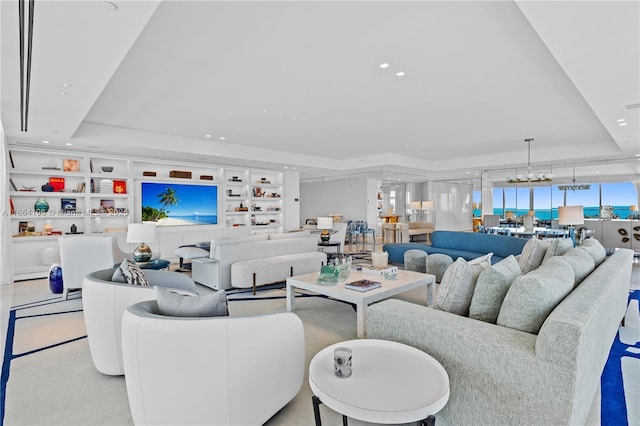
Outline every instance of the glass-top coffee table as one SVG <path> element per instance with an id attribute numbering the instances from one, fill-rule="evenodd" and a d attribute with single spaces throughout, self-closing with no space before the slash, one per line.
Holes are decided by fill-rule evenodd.
<path id="1" fill-rule="evenodd" d="M 316 425 L 321 425 L 319 406 L 320 403 L 343 415 L 343 424 L 347 424 L 346 417 L 374 423 L 391 424 L 418 422 L 422 424 L 433 425 L 435 421 L 434 415 L 446 405 L 450 394 L 448 374 L 442 365 L 435 359 L 423 351 L 407 345 L 390 341 L 371 339 L 359 339 L 337 343 L 322 350 L 315 355 L 309 364 L 309 384 L 314 395 L 312 398 Z M 352 375 L 344 379 L 334 375 L 334 360 L 333 351 L 338 346 L 352 349 Z"/>

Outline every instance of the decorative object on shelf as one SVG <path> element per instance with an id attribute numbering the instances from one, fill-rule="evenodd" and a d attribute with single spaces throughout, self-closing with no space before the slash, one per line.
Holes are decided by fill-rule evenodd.
<path id="1" fill-rule="evenodd" d="M 112 180 L 107 179 L 103 179 L 99 181 L 98 191 L 99 193 L 112 194 L 113 192 L 113 186 L 114 184 Z"/>
<path id="2" fill-rule="evenodd" d="M 156 234 L 155 224 L 149 223 L 132 223 L 128 225 L 127 236 L 127 243 L 139 243 L 133 253 L 134 262 L 143 263 L 149 262 L 152 256 L 152 252 L 150 247 L 146 243 L 155 241 L 155 232 Z"/>
<path id="3" fill-rule="evenodd" d="M 101 199 L 100 202 L 100 211 L 104 213 L 108 213 L 110 214 L 115 213 L 115 201 L 111 199 Z"/>
<path id="4" fill-rule="evenodd" d="M 18 191 L 18 189 L 12 178 L 9 178 L 9 181 L 13 191 Z"/>
<path id="5" fill-rule="evenodd" d="M 272 183 L 266 178 L 261 178 L 261 179 L 257 181 L 257 183 L 264 184 L 268 184 Z"/>
<path id="6" fill-rule="evenodd" d="M 569 234 L 574 246 L 575 246 L 576 242 L 575 235 L 575 225 L 580 225 L 584 224 L 584 213 L 582 204 L 575 206 L 559 206 L 558 209 L 559 220 L 558 223 L 560 225 L 569 226 Z"/>
<path id="7" fill-rule="evenodd" d="M 95 225 L 96 223 L 96 228 L 95 232 L 98 233 L 102 233 L 101 224 L 101 218 L 99 217 L 95 217 L 94 219 Z"/>
<path id="8" fill-rule="evenodd" d="M 613 219 L 613 206 L 609 205 L 602 205 L 601 207 L 600 214 L 600 218 L 604 220 L 609 220 Z"/>
<path id="9" fill-rule="evenodd" d="M 183 171 L 174 170 L 170 171 L 170 177 L 175 178 L 180 178 L 191 179 L 192 177 L 192 172 L 190 171 Z"/>
<path id="10" fill-rule="evenodd" d="M 256 187 L 254 188 L 253 189 L 253 197 L 259 198 L 264 196 L 264 193 L 260 187 Z"/>
<path id="11" fill-rule="evenodd" d="M 72 224 L 70 228 L 70 232 L 73 234 L 77 233 L 77 226 L 74 224 Z"/>
<path id="12" fill-rule="evenodd" d="M 65 178 L 61 177 L 50 177 L 49 180 L 49 184 L 53 186 L 54 190 L 54 192 L 63 192 L 65 187 Z"/>
<path id="13" fill-rule="evenodd" d="M 64 214 L 65 213 L 72 213 L 76 212 L 76 206 L 77 200 L 74 198 L 61 198 L 61 208 Z"/>
<path id="14" fill-rule="evenodd" d="M 125 180 L 113 180 L 113 192 L 117 194 L 125 194 L 127 193 L 126 182 Z"/>
<path id="15" fill-rule="evenodd" d="M 47 234 L 51 234 L 51 232 L 53 229 L 54 228 L 51 222 L 51 220 L 46 220 L 46 222 L 44 226 L 43 227 L 43 231 Z"/>
<path id="16" fill-rule="evenodd" d="M 60 168 L 57 163 L 55 159 L 49 158 L 48 157 L 45 161 L 45 165 L 41 168 L 44 170 L 60 170 Z"/>
<path id="17" fill-rule="evenodd" d="M 157 175 L 158 174 L 154 171 L 143 171 L 143 176 L 152 177 L 156 177 Z"/>
<path id="18" fill-rule="evenodd" d="M 213 180 L 213 176 L 211 175 L 200 175 L 200 179 L 203 180 L 211 180 L 211 181 Z"/>
<path id="19" fill-rule="evenodd" d="M 528 138 L 524 140 L 528 145 L 528 151 L 527 174 L 523 175 L 509 176 L 507 182 L 508 183 L 520 183 L 543 182 L 551 182 L 552 174 L 548 174 L 540 173 L 536 174 L 532 173 L 531 158 L 531 142 L 535 140 L 532 138 Z"/>
<path id="20" fill-rule="evenodd" d="M 43 185 L 42 184 L 41 191 L 44 192 L 52 192 L 54 191 L 54 187 L 51 184 L 47 183 Z"/>
<path id="21" fill-rule="evenodd" d="M 63 171 L 70 172 L 78 172 L 80 169 L 79 165 L 79 161 L 75 159 L 64 159 L 63 162 Z"/>
<path id="22" fill-rule="evenodd" d="M 48 274 L 49 280 L 49 285 L 50 291 L 54 294 L 61 294 L 63 291 L 63 286 L 62 269 L 60 263 L 52 263 Z"/>
<path id="23" fill-rule="evenodd" d="M 23 185 L 22 184 L 22 189 L 19 191 L 34 192 L 35 192 L 35 186 L 27 187 Z"/>
<path id="24" fill-rule="evenodd" d="M 320 237 L 322 242 L 329 242 L 331 235 L 331 230 L 333 230 L 333 218 L 329 217 L 317 217 L 317 229 L 321 229 L 321 233 Z"/>
<path id="25" fill-rule="evenodd" d="M 35 203 L 34 208 L 36 212 L 43 213 L 47 212 L 49 209 L 49 205 L 47 201 L 42 197 L 40 197 Z"/>
<path id="26" fill-rule="evenodd" d="M 109 173 L 113 171 L 114 167 L 115 166 L 101 166 L 101 168 L 102 172 Z"/>
<path id="27" fill-rule="evenodd" d="M 233 176 L 230 180 L 229 178 L 229 182 L 242 182 L 242 180 L 237 177 L 239 176 Z"/>

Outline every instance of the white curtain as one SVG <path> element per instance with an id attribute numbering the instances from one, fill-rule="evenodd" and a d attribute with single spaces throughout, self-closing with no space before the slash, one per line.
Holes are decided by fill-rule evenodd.
<path id="1" fill-rule="evenodd" d="M 13 283 L 13 271 L 12 246 L 11 236 L 12 234 L 9 195 L 9 186 L 7 169 L 8 165 L 8 149 L 2 125 L 0 123 L 0 139 L 1 143 L 0 156 L 0 183 L 1 193 L 5 194 L 0 200 L 0 210 L 2 214 L 0 218 L 0 285 L 6 285 Z"/>

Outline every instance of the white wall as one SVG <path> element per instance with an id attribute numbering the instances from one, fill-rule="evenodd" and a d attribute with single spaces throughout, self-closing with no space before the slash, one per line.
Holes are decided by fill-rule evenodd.
<path id="1" fill-rule="evenodd" d="M 300 180 L 299 173 L 294 171 L 286 171 L 283 176 L 284 192 L 284 203 L 283 208 L 285 213 L 283 227 L 284 225 L 284 232 L 300 228 L 301 224 L 300 215 Z"/>
<path id="2" fill-rule="evenodd" d="M 376 196 L 375 181 L 370 183 L 371 179 L 357 179 L 335 180 L 330 179 L 322 182 L 300 182 L 300 217 L 303 224 L 306 219 L 331 214 L 342 214 L 345 220 L 367 220 L 371 222 L 369 218 L 373 218 L 375 223 Z"/>
<path id="3" fill-rule="evenodd" d="M 426 199 L 435 200 L 435 215 L 436 229 L 441 230 L 447 230 L 470 231 L 473 229 L 472 218 L 473 213 L 472 204 L 473 186 L 470 184 L 458 184 L 439 182 L 430 182 L 426 184 L 427 190 Z"/>

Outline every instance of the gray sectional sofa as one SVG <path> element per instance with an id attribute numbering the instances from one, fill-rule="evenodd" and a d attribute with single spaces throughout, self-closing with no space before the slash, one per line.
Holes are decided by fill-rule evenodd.
<path id="1" fill-rule="evenodd" d="M 414 249 L 422 250 L 430 254 L 438 253 L 448 255 L 454 260 L 459 257 L 470 260 L 492 252 L 492 262 L 495 263 L 511 255 L 520 254 L 527 240 L 525 239 L 493 234 L 438 230 L 431 233 L 431 244 L 421 243 L 389 243 L 383 245 L 383 251 L 389 252 L 389 262 L 401 266 L 404 262 L 404 254 L 407 250 Z"/>
<path id="2" fill-rule="evenodd" d="M 516 277 L 507 291 L 496 323 L 487 322 L 395 299 L 384 301 L 370 307 L 367 322 L 367 337 L 397 341 L 421 349 L 439 361 L 448 372 L 450 380 L 450 398 L 444 409 L 435 416 L 438 426 L 479 424 L 496 425 L 581 425 L 593 422 L 599 425 L 599 393 L 600 379 L 610 348 L 626 309 L 633 258 L 632 250 L 620 249 L 606 259 L 602 248 L 602 258 L 585 261 L 581 248 L 575 248 L 561 256 L 555 256 L 527 274 Z M 560 282 L 568 289 L 531 332 L 503 325 L 518 315 L 519 307 L 535 308 L 535 294 L 546 285 L 549 280 L 548 290 Z M 520 289 L 530 287 L 526 297 L 520 296 L 520 304 L 507 315 L 502 311 L 517 281 Z M 590 261 L 596 267 L 577 285 L 571 282 L 578 272 L 582 275 Z"/>

